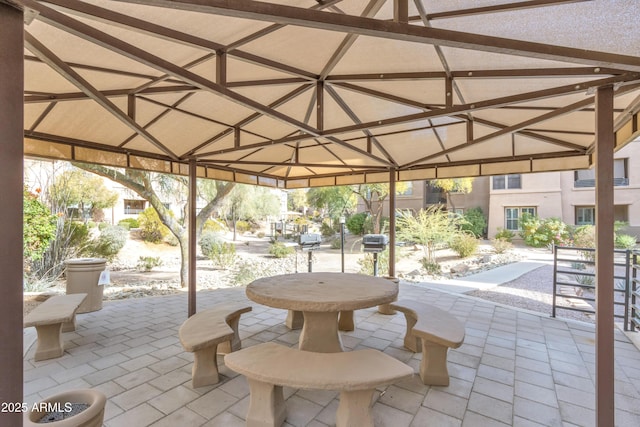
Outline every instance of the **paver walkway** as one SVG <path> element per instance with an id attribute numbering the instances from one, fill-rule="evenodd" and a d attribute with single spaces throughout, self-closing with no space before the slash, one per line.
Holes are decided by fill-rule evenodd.
<path id="1" fill-rule="evenodd" d="M 417 374 L 410 380 L 379 390 L 374 408 L 376 425 L 397 427 L 448 426 L 595 426 L 594 385 L 595 334 L 593 325 L 550 318 L 459 295 L 401 283 L 399 296 L 433 304 L 457 316 L 467 326 L 464 345 L 449 354 L 450 387 L 429 387 L 422 384 Z M 25 355 L 25 401 L 31 403 L 63 390 L 90 387 L 103 391 L 108 397 L 104 424 L 109 427 L 182 426 L 243 426 L 250 391 L 244 378 L 221 365 L 222 382 L 214 386 L 191 389 L 192 354 L 183 351 L 176 332 L 186 317 L 187 295 L 168 296 L 105 302 L 101 311 L 78 315 L 78 329 L 64 335 L 66 352 L 62 358 L 33 362 L 33 347 Z M 378 314 L 375 309 L 356 311 L 356 330 L 342 335 L 346 349 L 373 348 L 381 350 L 418 369 L 421 357 L 403 349 L 404 317 L 400 314 L 389 316 Z M 640 426 L 640 352 L 623 333 L 616 331 L 616 425 L 623 427 Z M 288 426 L 329 426 L 334 424 L 338 393 L 328 391 L 300 391 L 287 388 Z M 286 311 L 251 303 L 255 309 L 241 317 L 240 329 L 244 347 L 267 340 L 293 346 L 297 343 L 299 331 L 289 331 L 284 325 Z M 222 301 L 247 301 L 242 287 L 198 292 L 198 308 L 202 309 Z"/>

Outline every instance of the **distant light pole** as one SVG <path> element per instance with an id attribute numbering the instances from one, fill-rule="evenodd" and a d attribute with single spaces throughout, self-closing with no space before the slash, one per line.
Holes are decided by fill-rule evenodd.
<path id="1" fill-rule="evenodd" d="M 344 216 L 341 216 L 339 219 L 340 224 L 341 246 L 341 271 L 343 274 L 345 270 L 344 249 L 344 242 L 345 244 L 344 232 L 345 222 L 346 220 Z"/>

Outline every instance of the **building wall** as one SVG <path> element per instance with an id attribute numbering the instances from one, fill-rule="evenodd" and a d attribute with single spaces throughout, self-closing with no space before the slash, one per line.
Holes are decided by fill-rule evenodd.
<path id="1" fill-rule="evenodd" d="M 626 220 L 630 225 L 622 232 L 640 237 L 640 141 L 636 141 L 629 144 L 615 154 L 614 159 L 627 159 L 626 167 L 628 180 L 628 185 L 614 186 L 615 219 Z M 564 221 L 569 224 L 576 224 L 576 219 L 575 211 L 577 206 L 595 206 L 595 187 L 579 188 L 574 187 L 574 177 L 573 172 L 561 172 L 563 193 L 564 194 L 563 207 L 565 214 Z M 626 218 L 621 218 L 624 211 Z"/>
<path id="2" fill-rule="evenodd" d="M 505 207 L 528 206 L 536 207 L 538 216 L 542 218 L 557 217 L 567 224 L 576 225 L 576 207 L 595 207 L 595 187 L 576 187 L 574 171 L 559 172 L 525 174 L 521 176 L 521 189 L 505 190 L 496 190 L 490 189 L 489 194 L 490 205 L 489 224 L 489 237 L 494 236 L 498 227 L 505 227 Z M 629 144 L 615 154 L 614 159 L 627 159 L 627 171 L 628 185 L 614 186 L 614 218 L 627 221 L 629 225 L 623 232 L 640 237 L 640 141 L 636 141 Z"/>
<path id="3" fill-rule="evenodd" d="M 473 208 L 480 207 L 487 218 L 489 214 L 489 197 L 488 197 L 491 181 L 490 177 L 483 176 L 485 177 L 477 177 L 473 180 L 471 193 L 465 194 L 456 193 L 450 195 L 450 203 L 448 207 L 450 209 L 463 209 L 463 211 Z"/>
<path id="4" fill-rule="evenodd" d="M 488 237 L 493 237 L 499 228 L 506 228 L 505 208 L 524 207 L 534 207 L 538 216 L 542 218 L 554 217 L 563 218 L 562 198 L 560 174 L 556 172 L 525 174 L 521 175 L 521 189 L 513 189 L 494 190 L 490 184 L 489 197 L 490 204 L 488 222 Z"/>
<path id="5" fill-rule="evenodd" d="M 473 180 L 473 191 L 469 194 L 451 194 L 448 208 L 467 209 L 480 206 L 488 219 L 488 237 L 494 237 L 498 228 L 505 228 L 505 207 L 535 207 L 537 215 L 542 218 L 557 217 L 567 224 L 576 225 L 576 206 L 595 206 L 595 187 L 576 187 L 574 171 L 526 174 L 521 175 L 521 188 L 496 190 L 492 188 L 492 177 L 478 177 Z M 627 169 L 628 185 L 614 186 L 614 216 L 619 219 L 624 212 L 629 226 L 621 232 L 640 237 L 640 139 L 629 144 L 614 155 L 615 159 L 627 159 Z M 397 196 L 397 205 L 399 209 L 411 209 L 415 211 L 425 207 L 425 181 L 413 181 L 413 194 L 409 196 Z M 384 215 L 388 216 L 388 201 L 384 201 Z M 360 201 L 358 208 L 359 213 L 365 209 Z"/>

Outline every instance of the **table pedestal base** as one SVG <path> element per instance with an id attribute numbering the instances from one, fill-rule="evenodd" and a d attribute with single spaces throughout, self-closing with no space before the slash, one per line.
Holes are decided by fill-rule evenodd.
<path id="1" fill-rule="evenodd" d="M 351 331 L 355 330 L 354 317 L 354 313 L 352 309 L 348 311 L 341 311 L 339 315 L 339 330 L 344 331 Z"/>
<path id="2" fill-rule="evenodd" d="M 338 312 L 304 312 L 304 322 L 299 341 L 299 348 L 300 350 L 324 353 L 340 352 L 344 351 L 338 329 Z"/>
<path id="3" fill-rule="evenodd" d="M 285 324 L 288 328 L 293 330 L 300 329 L 303 327 L 304 320 L 303 313 L 300 311 L 288 310 L 287 319 L 286 317 Z"/>

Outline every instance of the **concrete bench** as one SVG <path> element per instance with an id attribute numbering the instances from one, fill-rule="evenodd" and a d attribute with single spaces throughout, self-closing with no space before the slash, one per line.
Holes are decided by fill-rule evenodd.
<path id="1" fill-rule="evenodd" d="M 333 353 L 320 353 L 304 351 L 268 342 L 225 355 L 225 366 L 245 376 L 250 386 L 250 402 L 246 422 L 247 427 L 280 427 L 286 419 L 286 412 L 283 394 L 283 386 L 302 389 L 340 390 L 340 402 L 337 410 L 336 427 L 358 426 L 367 427 L 374 427 L 371 411 L 373 393 L 376 387 L 388 385 L 413 375 L 413 368 L 377 350 L 372 349 Z"/>
<path id="2" fill-rule="evenodd" d="M 81 304 L 87 296 L 86 292 L 76 294 L 62 295 L 51 297 L 38 306 L 25 317 L 24 322 L 24 327 L 35 327 L 37 334 L 37 345 L 34 360 L 39 361 L 54 358 L 62 356 L 64 352 L 64 346 L 62 338 L 62 332 L 74 331 L 76 326 L 76 312 Z"/>
<path id="3" fill-rule="evenodd" d="M 447 366 L 447 353 L 449 348 L 457 348 L 462 345 L 465 335 L 464 325 L 452 315 L 431 305 L 411 300 L 401 300 L 390 304 L 391 308 L 403 312 L 406 319 L 407 328 L 404 340 L 404 344 L 406 348 L 416 353 L 422 351 L 423 355 L 420 367 L 420 376 L 425 385 L 449 386 L 449 376 Z"/>
<path id="4" fill-rule="evenodd" d="M 224 354 L 241 349 L 241 343 L 238 331 L 238 325 L 241 314 L 251 311 L 252 307 L 242 303 L 232 303 L 223 303 L 197 313 L 186 320 L 179 329 L 179 336 L 182 346 L 186 351 L 194 353 L 194 364 L 192 370 L 192 384 L 194 388 L 215 384 L 219 382 L 219 376 L 216 357 L 218 353 Z"/>

